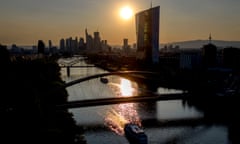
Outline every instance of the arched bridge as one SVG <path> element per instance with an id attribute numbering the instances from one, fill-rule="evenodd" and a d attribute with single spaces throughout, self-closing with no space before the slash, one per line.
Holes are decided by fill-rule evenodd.
<path id="1" fill-rule="evenodd" d="M 102 77 L 111 75 L 126 76 L 137 77 L 137 75 L 143 75 L 147 78 L 148 75 L 153 75 L 157 76 L 159 74 L 155 72 L 143 71 L 119 71 L 117 72 L 109 72 L 93 75 L 78 79 L 65 84 L 65 87 L 68 87 L 82 82 L 93 79 Z"/>
<path id="2" fill-rule="evenodd" d="M 122 97 L 118 98 L 105 98 L 90 100 L 86 100 L 72 101 L 56 106 L 59 108 L 76 108 L 83 107 L 96 106 L 114 104 L 124 103 L 135 102 L 147 102 L 151 101 L 168 100 L 173 100 L 186 99 L 188 98 L 188 94 L 187 93 L 183 93 L 167 94 L 162 95 L 152 92 L 148 92 L 149 95 L 143 96 Z M 85 81 L 93 79 L 111 75 L 126 76 L 132 75 L 133 77 L 140 74 L 141 75 L 145 75 L 146 77 L 149 75 L 157 75 L 158 73 L 146 71 L 120 71 L 118 72 L 113 72 L 103 73 L 85 77 L 84 78 L 80 78 L 76 80 L 67 83 L 63 86 L 66 88 Z"/>

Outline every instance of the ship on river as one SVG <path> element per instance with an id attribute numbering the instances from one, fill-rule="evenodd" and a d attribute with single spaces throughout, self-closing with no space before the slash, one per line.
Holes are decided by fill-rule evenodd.
<path id="1" fill-rule="evenodd" d="M 131 144 L 147 144 L 148 142 L 147 136 L 142 128 L 137 125 L 138 124 L 129 123 L 125 125 L 124 130 L 126 138 L 127 138 L 130 143 Z"/>

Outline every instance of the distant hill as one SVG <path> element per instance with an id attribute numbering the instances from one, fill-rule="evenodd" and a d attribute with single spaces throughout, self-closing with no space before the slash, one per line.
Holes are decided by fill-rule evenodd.
<path id="1" fill-rule="evenodd" d="M 179 48 L 200 48 L 209 43 L 209 41 L 207 40 L 190 40 L 190 41 L 174 42 L 166 44 L 161 44 L 161 48 L 165 46 L 163 45 L 170 45 L 170 44 L 174 46 L 178 45 L 179 46 L 181 47 Z M 213 44 L 220 48 L 231 47 L 235 47 L 240 48 L 240 41 L 232 41 L 216 40 L 212 40 L 212 44 Z"/>

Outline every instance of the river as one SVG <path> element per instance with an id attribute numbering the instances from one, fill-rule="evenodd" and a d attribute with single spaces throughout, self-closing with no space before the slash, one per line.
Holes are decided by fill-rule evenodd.
<path id="1" fill-rule="evenodd" d="M 162 101 L 138 103 L 131 103 L 101 106 L 78 108 L 70 109 L 77 124 L 83 126 L 85 132 L 84 134 L 88 144 L 128 144 L 128 142 L 124 135 L 123 129 L 124 123 L 133 122 L 137 123 L 143 127 L 148 137 L 148 143 L 151 144 L 230 144 L 227 126 L 215 124 L 209 125 L 203 123 L 191 124 L 204 117 L 204 114 L 193 107 L 187 105 L 181 100 L 173 100 L 171 101 Z M 69 101 L 91 99 L 95 99 L 113 97 L 128 97 L 141 95 L 141 93 L 147 92 L 140 84 L 118 76 L 106 76 L 109 82 L 106 84 L 101 82 L 99 78 L 86 81 L 67 88 L 69 96 Z M 67 77 L 66 67 L 61 69 L 61 75 L 63 80 L 67 82 L 91 75 L 108 72 L 95 67 L 90 67 L 88 68 L 71 68 L 71 73 L 70 77 Z M 156 90 L 158 94 L 175 93 L 181 93 L 181 90 L 168 89 L 160 87 Z M 83 60 L 76 65 L 86 66 L 87 64 Z"/>

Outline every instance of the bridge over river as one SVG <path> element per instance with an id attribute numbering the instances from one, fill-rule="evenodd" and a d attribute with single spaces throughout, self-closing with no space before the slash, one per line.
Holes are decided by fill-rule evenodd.
<path id="1" fill-rule="evenodd" d="M 149 138 L 149 143 L 153 144 L 162 143 L 184 143 L 188 144 L 193 143 L 203 143 L 210 142 L 221 144 L 229 143 L 228 134 L 237 134 L 237 131 L 228 132 L 228 123 L 218 125 L 218 122 L 224 119 L 231 124 L 235 117 L 230 115 L 230 113 L 236 113 L 233 109 L 229 109 L 230 105 L 225 104 L 233 97 L 221 96 L 214 96 L 210 97 L 204 96 L 198 99 L 186 91 L 179 91 L 175 90 L 170 92 L 163 93 L 149 90 L 142 93 L 132 94 L 129 96 L 117 95 L 117 93 L 121 92 L 121 89 L 114 89 L 113 86 L 121 85 L 121 79 L 130 78 L 131 83 L 137 83 L 137 85 L 141 85 L 141 81 L 135 82 L 133 81 L 140 78 L 143 79 L 151 79 L 159 75 L 155 73 L 146 71 L 128 71 L 108 72 L 96 67 L 84 67 L 88 65 L 85 62 L 83 65 L 79 64 L 78 67 L 70 67 L 72 74 L 66 77 L 66 71 L 65 67 L 62 67 L 62 71 L 66 82 L 64 86 L 69 93 L 70 98 L 69 98 L 68 102 L 57 106 L 58 109 L 67 108 L 72 112 L 77 123 L 85 128 L 85 133 L 86 139 L 89 144 L 102 143 L 127 143 L 126 139 L 120 135 L 116 135 L 116 130 L 108 130 L 114 127 L 120 130 L 123 123 L 127 121 L 138 121 L 143 125 Z M 184 102 L 192 99 L 196 101 L 200 100 L 204 103 L 198 105 L 204 107 L 204 113 L 195 109 L 195 105 L 190 106 Z M 136 91 L 140 90 L 142 92 L 143 87 L 133 87 Z M 102 82 L 100 78 L 106 78 L 108 82 Z M 215 117 L 217 112 L 220 117 Z M 207 114 L 210 118 L 210 119 L 206 118 Z M 216 106 L 216 105 L 220 101 L 222 102 Z M 234 104 L 238 102 L 234 100 Z M 211 125 L 209 122 L 211 120 Z"/>
<path id="2" fill-rule="evenodd" d="M 159 101 L 180 100 L 189 100 L 196 99 L 198 98 L 193 98 L 189 93 L 184 91 L 176 93 L 164 94 L 160 94 L 153 92 L 149 91 L 144 95 L 138 96 L 111 98 L 105 98 L 89 100 L 84 100 L 72 101 L 65 103 L 67 104 L 58 105 L 59 108 L 75 108 L 84 107 L 95 106 L 108 105 L 124 103 L 139 102 L 148 102 Z M 67 83 L 63 86 L 66 88 L 82 82 L 87 81 L 92 79 L 101 78 L 105 76 L 116 75 L 121 76 L 136 77 L 134 76 L 140 75 L 145 76 L 143 77 L 147 79 L 147 75 L 155 75 L 158 73 L 143 71 L 122 71 L 124 72 L 118 71 L 120 72 L 110 72 L 92 75 L 77 79 Z M 217 100 L 228 100 L 234 98 L 231 96 L 223 96 L 213 95 L 215 96 L 207 97 L 201 97 L 200 99 L 201 101 L 205 100 L 206 101 L 211 99 L 212 100 L 216 99 Z"/>

